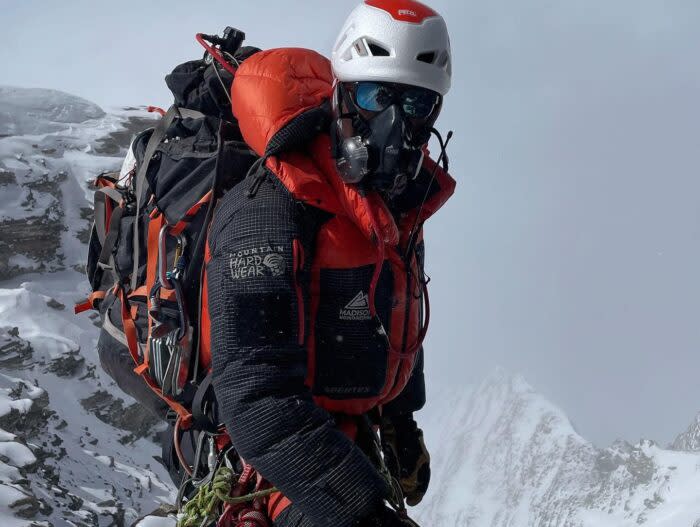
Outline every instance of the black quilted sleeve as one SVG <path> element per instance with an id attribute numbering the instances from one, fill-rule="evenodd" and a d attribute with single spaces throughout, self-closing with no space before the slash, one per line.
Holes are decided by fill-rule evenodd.
<path id="1" fill-rule="evenodd" d="M 347 527 L 376 507 L 387 491 L 384 482 L 363 452 L 338 430 L 331 415 L 313 403 L 310 390 L 305 386 L 307 353 L 299 341 L 299 310 L 292 248 L 295 239 L 303 241 L 308 255 L 311 247 L 300 213 L 300 208 L 278 184 L 265 180 L 252 199 L 246 189 L 252 184 L 247 180 L 226 195 L 214 218 L 209 240 L 212 257 L 207 269 L 212 336 L 213 380 L 221 414 L 236 450 L 291 500 L 303 519 L 297 525 Z"/>

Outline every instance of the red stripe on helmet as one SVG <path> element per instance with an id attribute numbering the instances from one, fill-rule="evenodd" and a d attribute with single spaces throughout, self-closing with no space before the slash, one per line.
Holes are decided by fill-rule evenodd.
<path id="1" fill-rule="evenodd" d="M 413 0 L 365 0 L 365 4 L 369 6 L 384 10 L 390 14 L 395 20 L 400 21 L 420 24 L 427 18 L 439 16 L 438 13 L 426 5 Z"/>

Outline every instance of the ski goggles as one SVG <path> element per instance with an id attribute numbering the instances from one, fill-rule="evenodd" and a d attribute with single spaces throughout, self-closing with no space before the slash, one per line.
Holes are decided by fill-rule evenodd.
<path id="1" fill-rule="evenodd" d="M 431 90 L 415 86 L 367 81 L 361 81 L 353 84 L 351 89 L 355 103 L 360 109 L 370 112 L 377 113 L 382 111 L 394 104 L 398 105 L 405 116 L 412 119 L 428 119 L 440 105 L 440 94 Z"/>

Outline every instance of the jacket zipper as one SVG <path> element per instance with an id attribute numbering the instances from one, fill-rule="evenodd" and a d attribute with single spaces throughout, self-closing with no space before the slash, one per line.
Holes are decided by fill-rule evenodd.
<path id="1" fill-rule="evenodd" d="M 302 289 L 301 284 L 300 276 L 303 272 L 304 264 L 304 249 L 299 239 L 293 239 L 293 267 L 294 285 L 297 299 L 298 309 L 298 341 L 299 345 L 303 346 L 305 342 L 305 309 Z"/>
<path id="2" fill-rule="evenodd" d="M 406 353 L 408 336 L 408 329 L 410 317 L 411 302 L 412 296 L 411 290 L 412 272 L 412 259 L 409 255 L 408 261 L 404 262 L 406 266 L 406 278 L 405 301 L 404 317 L 402 341 L 401 351 L 402 355 Z"/>

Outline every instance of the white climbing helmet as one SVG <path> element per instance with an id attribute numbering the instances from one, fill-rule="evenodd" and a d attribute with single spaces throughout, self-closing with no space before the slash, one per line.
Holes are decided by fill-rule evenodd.
<path id="1" fill-rule="evenodd" d="M 445 21 L 437 12 L 422 3 L 412 0 L 366 0 L 354 9 L 346 21 L 334 46 L 332 56 L 332 66 L 335 77 L 342 82 L 370 81 L 391 82 L 423 87 L 445 95 L 450 89 L 452 71 L 450 41 Z"/>

